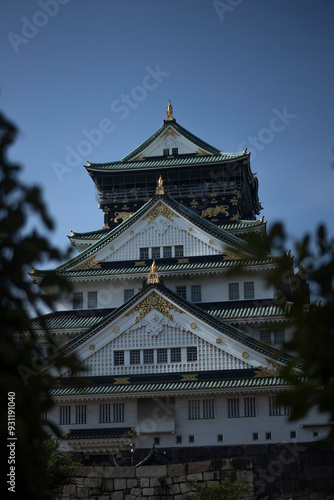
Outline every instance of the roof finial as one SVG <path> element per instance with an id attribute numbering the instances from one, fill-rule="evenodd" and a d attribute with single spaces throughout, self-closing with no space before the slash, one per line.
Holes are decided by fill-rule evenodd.
<path id="1" fill-rule="evenodd" d="M 159 277 L 157 272 L 157 268 L 155 262 L 155 260 L 153 260 L 153 262 L 150 268 L 150 272 L 147 280 L 147 284 L 154 284 L 159 283 Z"/>
<path id="2" fill-rule="evenodd" d="M 171 102 L 169 99 L 169 103 L 167 108 L 166 121 L 172 121 L 174 120 L 173 115 L 173 108 L 171 104 Z"/>
<path id="3" fill-rule="evenodd" d="M 157 181 L 156 193 L 157 195 L 161 194 L 165 194 L 165 190 L 164 189 L 162 176 L 160 175 L 158 180 Z"/>

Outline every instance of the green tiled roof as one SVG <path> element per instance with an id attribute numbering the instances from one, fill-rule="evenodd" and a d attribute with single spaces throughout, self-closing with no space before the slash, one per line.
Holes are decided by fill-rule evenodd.
<path id="1" fill-rule="evenodd" d="M 220 228 L 228 231 L 231 230 L 240 230 L 247 229 L 260 226 L 266 223 L 259 220 L 241 220 L 239 221 L 229 223 L 225 223 L 219 226 Z"/>
<path id="2" fill-rule="evenodd" d="M 229 161 L 248 156 L 247 154 L 241 152 L 237 153 L 222 153 L 218 155 L 210 156 L 186 157 L 180 157 L 169 159 L 164 158 L 160 160 L 150 160 L 148 159 L 140 161 L 119 162 L 99 163 L 92 163 L 88 166 L 84 167 L 90 172 L 99 172 L 119 170 L 157 169 L 167 167 L 178 167 L 202 164 L 210 164 L 219 163 L 223 161 Z"/>
<path id="3" fill-rule="evenodd" d="M 157 261 L 156 262 L 159 274 L 168 276 L 170 273 L 175 272 L 194 271 L 209 270 L 216 271 L 221 269 L 225 269 L 237 266 L 241 264 L 246 267 L 252 266 L 277 265 L 277 259 L 273 258 L 264 259 L 234 260 L 226 260 L 210 262 L 211 261 L 201 262 L 178 263 L 170 264 L 164 264 Z M 98 269 L 59 271 L 59 276 L 71 278 L 101 276 L 110 276 L 133 275 L 136 277 L 146 277 L 149 272 L 151 263 L 143 266 L 128 266 L 120 267 L 118 263 L 113 266 L 109 262 L 109 266 Z M 41 277 L 47 275 L 50 271 L 40 271 L 36 270 L 35 275 Z"/>
<path id="4" fill-rule="evenodd" d="M 283 386 L 289 385 L 282 377 L 251 377 L 249 378 L 235 378 L 216 380 L 182 381 L 174 382 L 156 382 L 131 384 L 112 384 L 82 387 L 66 387 L 53 389 L 49 392 L 51 396 L 61 396 L 114 394 L 145 393 L 179 391 L 192 390 L 190 391 L 203 390 L 240 389 L 241 388 L 259 388 Z"/>
<path id="5" fill-rule="evenodd" d="M 30 327 L 33 330 L 43 330 L 45 327 L 47 330 L 62 329 L 87 329 L 99 323 L 104 317 L 110 313 L 113 309 L 107 308 L 105 309 L 100 309 L 96 310 L 92 309 L 86 310 L 62 311 L 56 311 L 48 314 L 42 317 L 42 320 L 38 318 L 32 320 Z"/>
<path id="6" fill-rule="evenodd" d="M 91 429 L 70 429 L 70 430 L 66 437 L 67 440 L 78 439 L 83 439 L 110 438 L 124 438 L 129 437 L 129 438 L 133 436 L 133 430 L 127 426 L 123 428 L 101 428 L 95 429 L 97 428 Z"/>
<path id="7" fill-rule="evenodd" d="M 108 229 L 99 229 L 101 230 L 90 231 L 92 232 L 78 233 L 73 232 L 75 233 L 73 235 L 69 236 L 70 239 L 74 239 L 74 240 L 78 239 L 87 240 L 96 240 L 100 239 L 110 232 L 110 230 Z"/>
<path id="8" fill-rule="evenodd" d="M 174 119 L 173 121 L 164 121 L 164 124 L 153 134 L 139 146 L 134 150 L 122 159 L 123 162 L 131 161 L 130 160 L 135 157 L 155 140 L 164 130 L 171 126 L 176 130 L 182 135 L 195 144 L 200 147 L 213 154 L 220 154 L 221 152 L 216 148 L 210 145 L 193 134 L 183 127 Z"/>
<path id="9" fill-rule="evenodd" d="M 289 307 L 287 306 L 283 308 L 274 304 L 269 306 L 263 306 L 241 307 L 226 308 L 217 306 L 211 308 L 205 309 L 207 313 L 218 319 L 223 320 L 235 320 L 255 318 L 269 318 L 279 316 L 285 317 L 289 311 Z"/>

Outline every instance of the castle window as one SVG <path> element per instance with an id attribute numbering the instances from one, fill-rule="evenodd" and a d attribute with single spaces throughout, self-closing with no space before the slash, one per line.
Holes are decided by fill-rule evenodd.
<path id="1" fill-rule="evenodd" d="M 261 342 L 263 342 L 269 344 L 271 343 L 271 334 L 269 330 L 262 330 L 264 331 L 260 331 L 260 338 Z"/>
<path id="2" fill-rule="evenodd" d="M 154 445 L 160 445 L 160 437 L 154 437 Z"/>
<path id="3" fill-rule="evenodd" d="M 71 422 L 71 407 L 70 405 L 66 405 L 64 406 L 60 406 L 60 422 L 59 420 L 60 425 L 64 425 L 72 423 Z"/>
<path id="4" fill-rule="evenodd" d="M 170 246 L 166 246 L 168 247 L 163 247 L 163 257 L 166 258 L 171 258 L 172 256 L 172 247 Z"/>
<path id="5" fill-rule="evenodd" d="M 176 444 L 181 444 L 182 442 L 182 436 L 176 436 Z"/>
<path id="6" fill-rule="evenodd" d="M 157 350 L 157 363 L 167 363 L 167 350 L 166 348 L 162 348 Z"/>
<path id="7" fill-rule="evenodd" d="M 254 297 L 254 282 L 244 282 L 244 299 L 253 299 Z"/>
<path id="8" fill-rule="evenodd" d="M 269 396 L 269 416 L 278 416 L 291 415 L 292 413 L 292 407 L 289 405 L 278 405 L 276 402 L 276 397 L 274 396 Z"/>
<path id="9" fill-rule="evenodd" d="M 124 351 L 114 351 L 114 365 L 117 366 L 124 365 Z"/>
<path id="10" fill-rule="evenodd" d="M 48 356 L 49 344 L 48 342 L 41 342 L 40 344 L 39 342 L 39 347 L 41 355 L 44 358 Z"/>
<path id="11" fill-rule="evenodd" d="M 124 422 L 124 403 L 115 403 L 111 406 L 110 402 L 105 404 L 100 404 L 100 423 L 112 423 L 110 422 L 119 423 Z"/>
<path id="12" fill-rule="evenodd" d="M 217 441 L 219 442 L 223 442 L 223 434 L 218 434 L 217 437 Z"/>
<path id="13" fill-rule="evenodd" d="M 147 349 L 145 350 L 144 351 L 144 364 L 153 364 L 154 362 L 154 353 L 153 349 Z"/>
<path id="14" fill-rule="evenodd" d="M 175 257 L 182 257 L 184 256 L 184 252 L 183 245 L 176 245 L 175 248 Z"/>
<path id="15" fill-rule="evenodd" d="M 113 422 L 116 423 L 120 423 L 124 422 L 124 403 L 114 403 L 113 406 Z"/>
<path id="16" fill-rule="evenodd" d="M 88 292 L 88 300 L 87 307 L 90 308 L 97 308 L 97 292 L 95 291 L 91 291 L 93 292 Z"/>
<path id="17" fill-rule="evenodd" d="M 274 332 L 274 343 L 277 344 L 282 345 L 285 341 L 285 332 L 284 330 L 281 330 Z"/>
<path id="18" fill-rule="evenodd" d="M 201 418 L 200 413 L 200 400 L 190 400 L 189 403 L 189 419 L 192 420 L 200 419 Z"/>
<path id="19" fill-rule="evenodd" d="M 86 422 L 86 405 L 76 405 L 76 424 L 85 424 Z"/>
<path id="20" fill-rule="evenodd" d="M 168 156 L 169 154 L 169 149 L 165 148 L 167 149 L 163 149 L 163 154 L 164 156 Z"/>
<path id="21" fill-rule="evenodd" d="M 178 153 L 178 148 L 172 148 L 172 155 L 177 155 Z"/>
<path id="22" fill-rule="evenodd" d="M 252 435 L 253 441 L 257 441 L 259 438 L 259 434 L 256 432 L 255 431 Z"/>
<path id="23" fill-rule="evenodd" d="M 177 347 L 175 348 L 171 348 L 171 363 L 181 362 L 181 348 Z"/>
<path id="24" fill-rule="evenodd" d="M 296 431 L 290 431 L 290 437 L 291 439 L 295 439 L 296 437 Z"/>
<path id="25" fill-rule="evenodd" d="M 110 423 L 111 421 L 111 406 L 108 402 L 108 404 L 100 404 L 100 423 Z"/>
<path id="26" fill-rule="evenodd" d="M 228 418 L 236 418 L 240 417 L 239 404 L 239 398 L 228 398 Z"/>
<path id="27" fill-rule="evenodd" d="M 134 294 L 134 289 L 124 289 L 124 301 L 126 301 L 130 299 Z"/>
<path id="28" fill-rule="evenodd" d="M 140 248 L 140 259 L 143 260 L 147 260 L 149 257 L 149 248 Z"/>
<path id="29" fill-rule="evenodd" d="M 244 416 L 247 417 L 255 417 L 256 415 L 256 402 L 255 397 L 248 397 L 244 398 Z"/>
<path id="30" fill-rule="evenodd" d="M 266 432 L 265 436 L 266 434 L 266 440 L 271 440 L 272 438 L 272 433 L 270 432 Z"/>
<path id="31" fill-rule="evenodd" d="M 176 294 L 180 297 L 186 299 L 186 286 L 182 286 L 184 285 L 180 286 L 176 286 Z"/>
<path id="32" fill-rule="evenodd" d="M 133 350 L 131 351 L 130 352 L 130 364 L 140 364 L 140 350 Z"/>
<path id="33" fill-rule="evenodd" d="M 201 285 L 192 285 L 191 288 L 191 301 L 194 302 L 201 302 L 202 298 L 201 291 Z"/>
<path id="34" fill-rule="evenodd" d="M 213 419 L 214 417 L 214 399 L 206 399 L 204 400 L 203 401 L 203 418 L 206 419 Z"/>
<path id="35" fill-rule="evenodd" d="M 77 292 L 73 294 L 73 309 L 83 309 L 83 293 L 81 292 Z"/>
<path id="36" fill-rule="evenodd" d="M 229 283 L 229 300 L 239 300 L 239 283 Z"/>
<path id="37" fill-rule="evenodd" d="M 160 259 L 160 247 L 153 247 L 152 250 L 152 259 Z"/>
<path id="38" fill-rule="evenodd" d="M 189 443 L 194 443 L 195 441 L 195 436 L 193 435 L 189 435 Z"/>
<path id="39" fill-rule="evenodd" d="M 187 360 L 188 362 L 197 361 L 197 348 L 196 346 L 194 347 L 188 347 L 187 350 Z"/>

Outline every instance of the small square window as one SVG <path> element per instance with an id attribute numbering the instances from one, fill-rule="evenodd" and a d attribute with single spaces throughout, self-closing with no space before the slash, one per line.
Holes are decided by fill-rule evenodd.
<path id="1" fill-rule="evenodd" d="M 193 435 L 189 435 L 189 443 L 194 443 L 195 441 L 195 436 Z"/>
<path id="2" fill-rule="evenodd" d="M 282 345 L 285 341 L 285 332 L 284 330 L 281 330 L 274 332 L 274 343 L 277 344 Z"/>
<path id="3" fill-rule="evenodd" d="M 259 438 L 259 434 L 257 433 L 253 433 L 252 436 L 253 441 L 257 441 Z"/>
<path id="4" fill-rule="evenodd" d="M 83 309 L 83 293 L 81 292 L 77 292 L 73 294 L 73 309 Z"/>
<path id="5" fill-rule="evenodd" d="M 266 440 L 271 440 L 272 438 L 272 433 L 270 432 L 266 432 L 265 437 L 266 435 Z"/>
<path id="6" fill-rule="evenodd" d="M 163 154 L 164 156 L 168 156 L 169 154 L 169 149 L 165 148 L 164 150 L 163 148 Z"/>
<path id="7" fill-rule="evenodd" d="M 172 155 L 177 155 L 178 153 L 178 148 L 172 148 Z"/>
<path id="8" fill-rule="evenodd" d="M 147 260 L 149 257 L 149 249 L 147 248 L 140 248 L 140 259 L 143 260 Z"/>
<path id="9" fill-rule="evenodd" d="M 160 259 L 160 247 L 153 247 L 152 250 L 152 259 Z"/>
<path id="10" fill-rule="evenodd" d="M 167 350 L 166 348 L 162 348 L 157 350 L 157 363 L 167 363 Z"/>
<path id="11" fill-rule="evenodd" d="M 223 434 L 218 434 L 217 437 L 217 441 L 219 442 L 223 442 Z"/>
<path id="12" fill-rule="evenodd" d="M 160 438 L 158 437 L 154 437 L 154 443 L 155 445 L 159 445 L 160 443 Z"/>
<path id="13" fill-rule="evenodd" d="M 194 302 L 201 302 L 202 300 L 201 289 L 201 285 L 192 285 L 191 288 L 191 301 Z"/>
<path id="14" fill-rule="evenodd" d="M 163 257 L 166 258 L 171 258 L 172 256 L 172 247 L 170 246 L 166 246 L 168 247 L 163 247 Z"/>
<path id="15" fill-rule="evenodd" d="M 177 347 L 175 348 L 171 348 L 171 363 L 181 362 L 181 348 Z"/>
<path id="16" fill-rule="evenodd" d="M 296 431 L 290 431 L 290 438 L 292 439 L 296 438 Z"/>
<path id="17" fill-rule="evenodd" d="M 176 436 L 176 444 L 181 444 L 182 442 L 182 436 Z"/>
<path id="18" fill-rule="evenodd" d="M 114 351 L 114 365 L 117 366 L 124 365 L 124 351 Z"/>
<path id="19" fill-rule="evenodd" d="M 319 435 L 318 431 L 314 431 L 313 433 L 313 437 L 315 438 L 319 436 Z"/>
<path id="20" fill-rule="evenodd" d="M 197 361 L 197 348 L 196 346 L 194 347 L 188 347 L 187 350 L 187 360 L 188 362 Z"/>
<path id="21" fill-rule="evenodd" d="M 93 292 L 88 292 L 88 300 L 87 307 L 90 308 L 97 308 L 97 291 L 91 291 Z"/>
<path id="22" fill-rule="evenodd" d="M 229 300 L 239 300 L 239 283 L 229 283 Z"/>
<path id="23" fill-rule="evenodd" d="M 254 297 L 254 282 L 244 282 L 244 299 L 253 299 Z"/>
<path id="24" fill-rule="evenodd" d="M 184 256 L 184 252 L 183 245 L 178 245 L 176 246 L 175 247 L 175 257 L 182 257 Z"/>
<path id="25" fill-rule="evenodd" d="M 133 350 L 131 351 L 130 352 L 130 364 L 140 364 L 140 350 Z"/>
<path id="26" fill-rule="evenodd" d="M 131 298 L 134 294 L 134 289 L 124 289 L 124 300 L 125 302 Z"/>
<path id="27" fill-rule="evenodd" d="M 147 349 L 145 350 L 144 351 L 144 364 L 153 364 L 154 362 L 154 353 L 153 349 Z"/>
<path id="28" fill-rule="evenodd" d="M 176 294 L 180 297 L 184 299 L 186 299 L 186 286 L 182 286 L 184 285 L 180 286 L 176 286 Z"/>

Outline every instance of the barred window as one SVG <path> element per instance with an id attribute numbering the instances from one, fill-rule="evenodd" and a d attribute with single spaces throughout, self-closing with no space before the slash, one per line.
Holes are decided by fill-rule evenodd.
<path id="1" fill-rule="evenodd" d="M 272 433 L 270 432 L 266 432 L 266 440 L 271 440 L 272 438 Z"/>
<path id="2" fill-rule="evenodd" d="M 140 364 L 140 350 L 133 350 L 131 351 L 130 352 L 130 364 Z"/>
<path id="3" fill-rule="evenodd" d="M 175 247 L 175 257 L 183 257 L 184 255 L 184 250 L 183 245 L 178 245 L 176 246 Z"/>
<path id="4" fill-rule="evenodd" d="M 189 362 L 193 361 L 197 361 L 197 348 L 196 346 L 194 347 L 188 347 L 187 350 L 187 361 Z"/>
<path id="5" fill-rule="evenodd" d="M 113 406 L 113 422 L 116 423 L 120 423 L 124 422 L 124 403 L 114 403 Z"/>
<path id="6" fill-rule="evenodd" d="M 203 418 L 206 419 L 213 419 L 214 417 L 214 399 L 206 399 L 204 400 L 203 401 Z"/>
<path id="7" fill-rule="evenodd" d="M 141 260 L 145 260 L 149 258 L 149 249 L 147 248 L 140 248 L 140 258 Z"/>
<path id="8" fill-rule="evenodd" d="M 160 259 L 160 247 L 153 247 L 152 250 L 152 259 Z"/>
<path id="9" fill-rule="evenodd" d="M 228 398 L 228 418 L 235 418 L 240 417 L 239 404 L 239 398 Z"/>
<path id="10" fill-rule="evenodd" d="M 254 282 L 244 282 L 244 298 L 247 299 L 253 299 L 254 297 Z"/>
<path id="11" fill-rule="evenodd" d="M 176 286 L 176 294 L 180 297 L 184 299 L 186 299 L 186 286 L 182 286 L 184 285 L 180 286 Z"/>
<path id="12" fill-rule="evenodd" d="M 124 289 L 124 300 L 125 302 L 131 298 L 134 294 L 134 289 Z"/>
<path id="13" fill-rule="evenodd" d="M 277 404 L 276 400 L 276 396 L 269 396 L 269 416 L 284 416 L 291 415 L 293 410 L 292 406 L 288 405 L 281 405 Z"/>
<path id="14" fill-rule="evenodd" d="M 64 406 L 60 406 L 60 425 L 70 424 L 71 422 L 71 407 L 70 405 L 66 405 Z"/>
<path id="15" fill-rule="evenodd" d="M 144 364 L 153 364 L 154 362 L 154 353 L 153 349 L 147 349 L 145 350 L 144 351 Z"/>
<path id="16" fill-rule="evenodd" d="M 107 404 L 100 404 L 100 423 L 110 423 L 111 421 L 111 407 L 110 403 L 105 403 Z"/>
<path id="17" fill-rule="evenodd" d="M 200 419 L 200 400 L 190 400 L 189 403 L 189 419 L 191 420 Z"/>
<path id="18" fill-rule="evenodd" d="M 166 348 L 162 348 L 157 350 L 157 363 L 167 363 L 167 350 Z"/>
<path id="19" fill-rule="evenodd" d="M 86 422 L 86 405 L 76 405 L 75 410 L 76 408 L 76 424 L 85 424 Z"/>
<path id="20" fill-rule="evenodd" d="M 256 401 L 255 397 L 248 397 L 244 398 L 244 416 L 247 417 L 255 417 L 256 415 Z"/>
<path id="21" fill-rule="evenodd" d="M 172 247 L 170 246 L 166 246 L 168 247 L 163 247 L 163 257 L 166 258 L 171 258 L 172 256 Z"/>
<path id="22" fill-rule="evenodd" d="M 201 289 L 201 285 L 192 285 L 191 288 L 191 301 L 194 302 L 201 302 L 202 300 Z"/>
<path id="23" fill-rule="evenodd" d="M 165 148 L 164 150 L 163 148 L 163 154 L 164 156 L 168 156 L 169 154 L 169 149 Z"/>
<path id="24" fill-rule="evenodd" d="M 93 292 L 88 292 L 88 300 L 87 307 L 90 308 L 97 308 L 97 291 L 91 291 Z"/>
<path id="25" fill-rule="evenodd" d="M 171 348 L 171 363 L 181 362 L 181 348 L 179 347 L 175 347 L 177 348 Z"/>
<path id="26" fill-rule="evenodd" d="M 172 148 L 172 155 L 177 155 L 178 153 L 178 148 Z"/>
<path id="27" fill-rule="evenodd" d="M 117 366 L 124 365 L 124 351 L 114 351 L 114 365 Z"/>
<path id="28" fill-rule="evenodd" d="M 260 331 L 260 339 L 261 341 L 266 343 L 269 344 L 271 343 L 271 332 L 268 330 L 262 330 L 264 331 Z"/>
<path id="29" fill-rule="evenodd" d="M 73 309 L 83 309 L 83 293 L 81 292 L 77 292 L 73 294 Z"/>
<path id="30" fill-rule="evenodd" d="M 284 330 L 274 331 L 274 343 L 276 344 L 280 344 L 280 345 L 284 343 L 285 341 L 285 332 Z"/>
<path id="31" fill-rule="evenodd" d="M 259 438 L 259 434 L 256 432 L 255 431 L 252 435 L 253 437 L 253 441 L 257 441 Z"/>
<path id="32" fill-rule="evenodd" d="M 182 442 L 182 436 L 176 436 L 176 444 L 181 444 Z"/>
<path id="33" fill-rule="evenodd" d="M 229 300 L 239 300 L 239 283 L 229 283 Z"/>

